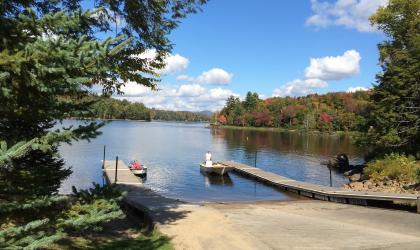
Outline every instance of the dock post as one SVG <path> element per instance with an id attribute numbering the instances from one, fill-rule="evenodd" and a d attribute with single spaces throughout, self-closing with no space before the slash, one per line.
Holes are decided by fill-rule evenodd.
<path id="1" fill-rule="evenodd" d="M 420 215 L 420 197 L 417 197 L 417 213 L 419 213 Z"/>
<path id="2" fill-rule="evenodd" d="M 115 174 L 115 176 L 114 183 L 117 184 L 117 179 L 118 165 L 118 156 L 117 154 L 116 159 Z"/>
<path id="3" fill-rule="evenodd" d="M 257 159 L 257 151 L 255 151 L 254 163 L 254 167 L 256 167 Z"/>
<path id="4" fill-rule="evenodd" d="M 331 188 L 332 186 L 332 172 L 331 167 L 328 167 L 329 169 L 330 185 Z"/>
<path id="5" fill-rule="evenodd" d="M 102 169 L 104 169 L 105 159 L 106 145 L 104 145 L 103 152 L 103 158 Z"/>

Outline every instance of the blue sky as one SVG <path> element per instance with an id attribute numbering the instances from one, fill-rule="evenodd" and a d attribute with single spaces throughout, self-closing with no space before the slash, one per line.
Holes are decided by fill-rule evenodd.
<path id="1" fill-rule="evenodd" d="M 148 106 L 176 110 L 217 110 L 222 106 L 227 96 L 234 95 L 243 98 L 247 91 L 257 92 L 264 98 L 289 95 L 294 96 L 335 91 L 348 91 L 355 87 L 369 88 L 375 80 L 375 74 L 379 72 L 377 44 L 385 39 L 384 35 L 369 25 L 368 18 L 380 5 L 386 4 L 387 0 L 303 0 L 295 1 L 263 0 L 210 0 L 203 8 L 203 12 L 188 16 L 170 36 L 175 48 L 168 59 L 168 66 L 162 73 L 161 92 L 153 93 L 140 87 L 127 84 L 126 95 L 120 98 L 143 102 Z"/>

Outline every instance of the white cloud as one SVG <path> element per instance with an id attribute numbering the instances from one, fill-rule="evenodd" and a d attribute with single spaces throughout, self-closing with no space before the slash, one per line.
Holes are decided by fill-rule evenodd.
<path id="1" fill-rule="evenodd" d="M 306 21 L 306 24 L 310 26 L 314 26 L 318 28 L 324 28 L 330 26 L 342 26 L 355 29 L 361 32 L 372 32 L 378 30 L 370 25 L 369 17 L 381 6 L 384 6 L 388 4 L 388 0 L 338 0 L 334 2 L 327 1 L 311 0 L 311 5 L 314 15 L 310 16 Z"/>
<path id="2" fill-rule="evenodd" d="M 210 99 L 223 100 L 225 100 L 230 96 L 232 95 L 238 97 L 240 96 L 236 94 L 231 91 L 232 90 L 219 88 L 213 88 L 215 89 L 210 89 L 210 93 L 208 95 Z"/>
<path id="3" fill-rule="evenodd" d="M 176 77 L 176 80 L 181 81 L 194 81 L 194 78 L 187 75 L 180 75 Z"/>
<path id="4" fill-rule="evenodd" d="M 259 93 L 258 96 L 259 98 L 264 100 L 265 99 L 268 97 L 264 94 Z"/>
<path id="5" fill-rule="evenodd" d="M 186 58 L 178 54 L 172 55 L 173 54 L 169 54 L 165 57 L 164 61 L 166 65 L 163 69 L 156 70 L 157 73 L 165 75 L 172 74 L 185 70 L 188 66 L 190 61 Z M 149 49 L 137 56 L 138 58 L 143 59 L 148 59 L 153 60 L 157 55 L 157 53 L 155 49 Z"/>
<path id="6" fill-rule="evenodd" d="M 280 97 L 289 96 L 301 96 L 310 94 L 315 92 L 315 89 L 320 88 L 324 88 L 328 86 L 327 82 L 324 81 L 319 79 L 296 79 L 294 80 L 289 82 L 279 87 L 274 90 L 272 96 L 276 97 L 277 96 L 282 96 Z"/>
<path id="7" fill-rule="evenodd" d="M 218 88 L 207 89 L 197 84 L 185 84 L 178 87 L 169 85 L 160 85 L 160 91 L 153 91 L 141 86 L 137 87 L 134 83 L 127 83 L 124 90 L 126 94 L 112 97 L 119 99 L 126 99 L 132 102 L 142 102 L 148 107 L 169 110 L 179 110 L 196 111 L 209 110 L 213 111 L 220 110 L 224 105 L 227 98 L 232 95 L 239 97 L 239 95 L 228 89 Z"/>
<path id="8" fill-rule="evenodd" d="M 144 96 L 150 93 L 151 92 L 150 88 L 144 86 L 136 83 L 134 82 L 126 82 L 124 86 L 121 87 L 121 91 L 123 92 L 125 96 Z"/>
<path id="9" fill-rule="evenodd" d="M 359 73 L 360 69 L 359 63 L 361 59 L 360 55 L 357 51 L 353 50 L 348 50 L 341 56 L 337 56 L 335 57 L 331 56 L 320 58 L 310 58 L 310 64 L 305 70 L 305 78 L 316 78 L 324 80 L 339 80 L 343 79 L 348 78 Z"/>
<path id="10" fill-rule="evenodd" d="M 224 70 L 220 68 L 214 68 L 204 72 L 199 76 L 196 79 L 198 83 L 205 84 L 226 84 L 230 83 L 233 76 L 233 74 L 229 73 Z"/>
<path id="11" fill-rule="evenodd" d="M 181 96 L 190 97 L 199 96 L 205 93 L 206 90 L 204 88 L 197 84 L 188 84 L 186 85 L 181 85 L 178 91 L 178 95 Z"/>
<path id="12" fill-rule="evenodd" d="M 232 81 L 233 74 L 228 72 L 223 69 L 219 68 L 213 68 L 211 69 L 203 72 L 197 77 L 191 77 L 187 75 L 179 75 L 176 79 L 180 81 L 187 81 L 192 82 L 198 84 L 206 84 L 223 85 L 228 84 Z"/>
<path id="13" fill-rule="evenodd" d="M 160 71 L 161 74 L 171 74 L 179 72 L 184 70 L 187 69 L 187 68 L 189 64 L 189 60 L 186 58 L 178 54 L 174 54 L 176 55 L 170 55 L 167 57 L 165 59 L 166 66 L 161 70 Z"/>
<path id="14" fill-rule="evenodd" d="M 370 89 L 366 87 L 356 86 L 358 87 L 349 87 L 346 92 L 353 93 L 359 91 L 366 91 Z"/>
<path id="15" fill-rule="evenodd" d="M 321 58 L 310 58 L 310 65 L 305 70 L 304 79 L 296 79 L 285 84 L 274 90 L 272 96 L 301 96 L 315 93 L 317 89 L 324 88 L 328 86 L 327 80 L 341 80 L 355 75 L 359 73 L 360 69 L 359 63 L 361 59 L 360 54 L 354 50 L 347 50 L 343 55 L 334 57 L 333 56 L 329 56 Z"/>

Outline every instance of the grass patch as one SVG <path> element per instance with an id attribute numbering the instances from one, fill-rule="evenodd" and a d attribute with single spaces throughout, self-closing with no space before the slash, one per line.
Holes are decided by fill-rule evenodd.
<path id="1" fill-rule="evenodd" d="M 55 250 L 86 249 L 91 250 L 95 249 L 106 250 L 120 249 L 129 250 L 135 250 L 139 249 L 144 250 L 169 250 L 173 249 L 169 238 L 161 234 L 159 231 L 155 230 L 149 233 L 141 233 L 141 230 L 132 222 L 126 218 L 118 221 L 114 221 L 105 226 L 105 229 L 101 232 L 93 232 L 90 234 L 81 235 L 76 237 L 68 237 L 56 243 L 49 248 L 51 250 Z"/>
<path id="2" fill-rule="evenodd" d="M 102 245 L 101 249 L 135 249 L 154 250 L 152 249 L 168 250 L 173 249 L 167 237 L 162 235 L 158 231 L 154 231 L 149 235 L 141 235 L 136 238 L 132 239 L 123 239 L 115 241 L 109 241 Z"/>

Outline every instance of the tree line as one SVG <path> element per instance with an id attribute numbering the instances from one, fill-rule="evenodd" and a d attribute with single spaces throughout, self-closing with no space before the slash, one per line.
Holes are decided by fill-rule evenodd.
<path id="1" fill-rule="evenodd" d="M 83 116 L 87 118 L 112 119 L 118 119 L 141 120 L 149 121 L 153 120 L 174 121 L 183 121 L 192 122 L 209 121 L 209 115 L 201 112 L 177 111 L 172 111 L 149 108 L 142 103 L 136 102 L 130 102 L 125 99 L 121 100 L 108 97 L 90 96 L 89 99 L 94 102 L 90 111 L 90 112 Z"/>
<path id="2" fill-rule="evenodd" d="M 369 109 L 370 103 L 369 99 L 370 95 L 370 91 L 358 91 L 354 93 L 341 92 L 324 94 L 322 95 L 314 94 L 301 97 L 274 97 L 263 100 L 259 98 L 257 93 L 248 92 L 245 99 L 242 102 L 239 98 L 232 96 L 227 99 L 226 104 L 216 117 L 218 123 L 225 125 L 243 126 L 264 127 L 329 131 L 360 131 L 365 121 L 365 116 Z"/>

